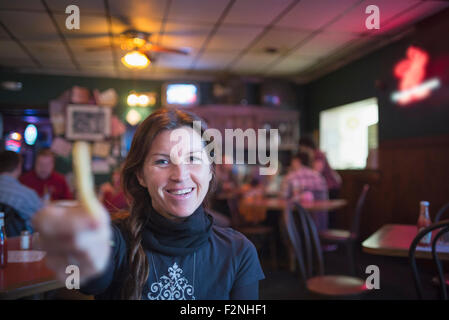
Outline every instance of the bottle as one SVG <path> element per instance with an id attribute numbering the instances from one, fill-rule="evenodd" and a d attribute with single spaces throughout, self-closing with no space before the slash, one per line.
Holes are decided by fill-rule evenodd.
<path id="1" fill-rule="evenodd" d="M 420 212 L 417 224 L 418 232 L 419 233 L 422 229 L 427 227 L 432 224 L 429 214 L 429 202 L 427 201 L 421 201 L 420 204 Z M 423 237 L 419 243 L 420 246 L 431 246 L 432 232 L 429 232 Z"/>
<path id="2" fill-rule="evenodd" d="M 5 227 L 4 217 L 4 213 L 0 211 L 0 268 L 4 268 L 7 264 L 7 239 Z"/>
<path id="3" fill-rule="evenodd" d="M 20 248 L 23 250 L 27 250 L 31 249 L 31 236 L 29 231 L 26 230 L 21 232 L 20 244 Z"/>

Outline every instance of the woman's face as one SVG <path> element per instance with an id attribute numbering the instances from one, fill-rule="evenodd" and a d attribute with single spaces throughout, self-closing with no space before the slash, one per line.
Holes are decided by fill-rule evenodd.
<path id="1" fill-rule="evenodd" d="M 139 183 L 148 190 L 152 201 L 152 205 L 154 209 L 164 216 L 170 218 L 184 218 L 189 216 L 201 205 L 208 191 L 209 183 L 212 178 L 211 166 L 207 159 L 206 154 L 202 140 L 199 134 L 191 128 L 187 127 L 183 127 L 178 129 L 163 131 L 156 136 L 148 153 L 141 173 L 138 177 Z M 188 137 L 189 141 L 182 143 L 177 139 L 170 139 L 170 134 L 179 132 L 188 133 Z"/>
<path id="2" fill-rule="evenodd" d="M 313 165 L 314 169 L 315 170 L 321 173 L 322 171 L 323 173 L 324 167 L 324 162 L 321 160 L 315 160 Z"/>

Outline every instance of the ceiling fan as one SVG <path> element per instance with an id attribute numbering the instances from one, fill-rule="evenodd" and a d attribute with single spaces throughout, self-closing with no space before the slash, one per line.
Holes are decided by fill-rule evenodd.
<path id="1" fill-rule="evenodd" d="M 173 48 L 157 45 L 150 41 L 151 33 L 146 32 L 133 29 L 129 29 L 119 34 L 120 48 L 129 52 L 122 57 L 122 63 L 127 67 L 133 69 L 142 69 L 148 66 L 154 58 L 153 53 L 166 53 L 186 55 L 190 53 L 183 49 Z M 87 51 L 98 51 L 107 49 L 111 46 L 102 46 L 100 47 L 87 48 Z"/>

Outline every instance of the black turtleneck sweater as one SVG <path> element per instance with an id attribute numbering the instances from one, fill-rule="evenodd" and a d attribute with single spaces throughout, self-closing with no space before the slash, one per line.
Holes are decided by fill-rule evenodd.
<path id="1" fill-rule="evenodd" d="M 149 273 L 147 282 L 143 289 L 142 299 L 151 300 L 185 300 L 195 299 L 199 300 L 258 299 L 258 282 L 264 278 L 255 247 L 244 235 L 230 228 L 225 228 L 215 225 L 211 216 L 207 214 L 201 206 L 183 222 L 175 222 L 166 218 L 153 210 L 150 205 L 148 213 L 148 218 L 142 238 L 142 243 L 149 262 Z M 118 299 L 129 269 L 127 256 L 128 246 L 121 228 L 116 225 L 112 225 L 114 246 L 107 270 L 100 276 L 81 286 L 82 293 L 95 295 L 97 299 Z"/>

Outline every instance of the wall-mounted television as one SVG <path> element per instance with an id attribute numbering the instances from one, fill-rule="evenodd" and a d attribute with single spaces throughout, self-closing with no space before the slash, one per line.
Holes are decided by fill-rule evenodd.
<path id="1" fill-rule="evenodd" d="M 186 107 L 191 106 L 198 105 L 200 100 L 199 88 L 198 84 L 191 82 L 171 82 L 163 85 L 162 90 L 162 104 L 165 106 L 175 106 Z"/>

